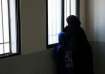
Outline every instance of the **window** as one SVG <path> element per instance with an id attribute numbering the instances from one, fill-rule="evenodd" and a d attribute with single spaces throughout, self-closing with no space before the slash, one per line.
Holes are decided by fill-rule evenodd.
<path id="1" fill-rule="evenodd" d="M 48 30 L 47 38 L 48 42 L 47 40 L 47 45 L 52 45 L 56 43 L 58 43 L 58 36 L 61 31 L 62 31 L 65 26 L 67 26 L 66 18 L 70 15 L 78 15 L 79 14 L 78 9 L 79 11 L 79 0 L 47 0 L 47 25 L 48 25 L 47 29 L 48 27 L 47 32 Z"/>
<path id="2" fill-rule="evenodd" d="M 20 45 L 19 41 L 20 37 L 19 39 L 19 21 L 18 10 L 19 6 L 18 3 L 19 5 L 19 0 L 0 0 L 0 57 L 8 56 L 11 55 L 19 53 L 19 45 L 20 47 L 19 43 Z"/>

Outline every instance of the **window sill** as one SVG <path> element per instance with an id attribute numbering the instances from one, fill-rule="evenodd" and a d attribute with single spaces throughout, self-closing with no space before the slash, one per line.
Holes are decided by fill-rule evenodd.
<path id="1" fill-rule="evenodd" d="M 22 55 L 19 53 L 16 53 L 12 54 L 4 54 L 0 55 L 0 59 L 3 58 L 8 58 L 13 57 L 18 55 Z"/>
<path id="2" fill-rule="evenodd" d="M 54 48 L 54 46 L 55 46 L 59 43 L 54 43 L 56 44 L 47 45 L 48 50 L 50 48 Z"/>

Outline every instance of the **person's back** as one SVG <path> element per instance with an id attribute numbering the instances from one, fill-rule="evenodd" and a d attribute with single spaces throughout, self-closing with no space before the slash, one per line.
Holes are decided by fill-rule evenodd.
<path id="1" fill-rule="evenodd" d="M 63 50 L 61 46 L 61 48 L 63 51 L 64 52 L 63 56 L 64 62 L 64 66 L 62 67 L 66 67 L 64 69 L 64 74 L 77 74 L 81 73 L 88 74 L 93 74 L 93 70 L 92 57 L 91 47 L 87 39 L 83 30 L 80 26 L 80 24 L 81 24 L 79 19 L 75 16 L 72 15 L 68 17 L 67 20 L 68 26 L 64 29 L 63 34 L 58 38 L 62 40 L 59 41 L 64 43 L 60 43 L 63 44 Z M 61 38 L 62 37 L 64 38 Z"/>
<path id="2" fill-rule="evenodd" d="M 71 33 L 67 34 L 67 38 L 66 38 L 68 42 L 66 46 L 68 50 L 71 50 L 72 52 L 72 57 L 74 65 L 74 74 L 80 73 L 91 74 L 92 72 L 92 56 L 91 47 L 88 42 L 88 40 L 87 40 L 83 30 L 81 28 L 73 32 L 69 32 Z"/>

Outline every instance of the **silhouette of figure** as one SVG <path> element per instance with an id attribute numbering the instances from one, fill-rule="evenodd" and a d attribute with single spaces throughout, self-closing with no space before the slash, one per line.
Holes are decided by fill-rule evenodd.
<path id="1" fill-rule="evenodd" d="M 68 26 L 65 27 L 63 33 L 62 31 L 59 35 L 59 42 L 56 49 L 57 49 L 58 52 L 57 59 L 58 62 L 57 62 L 59 70 L 58 68 L 58 74 L 93 74 L 93 63 L 91 47 L 82 28 L 80 26 L 81 23 L 78 17 L 73 15 L 69 15 L 71 16 L 68 16 L 66 20 L 67 20 Z"/>

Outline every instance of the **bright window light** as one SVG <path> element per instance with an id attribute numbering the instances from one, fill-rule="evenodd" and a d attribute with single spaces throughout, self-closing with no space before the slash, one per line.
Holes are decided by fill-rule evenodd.
<path id="1" fill-rule="evenodd" d="M 77 11 L 76 6 L 76 0 L 71 0 L 71 15 L 76 15 L 76 9 Z"/>
<path id="2" fill-rule="evenodd" d="M 58 42 L 58 35 L 61 31 L 61 1 L 63 0 L 48 0 L 48 44 L 53 44 Z"/>
<path id="3" fill-rule="evenodd" d="M 2 55 L 9 54 L 7 55 L 12 54 L 18 53 L 17 52 L 17 23 L 16 18 L 17 20 L 16 15 L 16 0 L 0 0 L 0 57 L 2 57 Z"/>
<path id="4" fill-rule="evenodd" d="M 49 45 L 53 44 L 58 43 L 58 36 L 61 31 L 62 31 L 62 26 L 63 28 L 62 24 L 65 26 L 63 27 L 67 26 L 66 18 L 70 15 L 76 15 L 76 7 L 77 3 L 76 5 L 76 0 L 64 0 L 64 3 L 63 1 L 62 3 L 63 0 L 48 0 L 48 45 Z M 62 19 L 64 19 L 63 22 L 65 23 L 62 23 Z M 64 18 L 62 18 L 63 15 Z M 62 12 L 63 11 L 65 12 Z"/>
<path id="5" fill-rule="evenodd" d="M 17 36 L 17 31 L 16 33 L 17 29 L 16 24 L 17 26 L 16 22 L 17 24 L 16 19 L 16 3 L 15 5 L 16 1 L 17 0 L 10 0 L 10 16 L 11 14 L 10 18 L 11 26 L 10 25 L 11 30 L 10 28 L 11 34 L 11 49 L 12 51 L 10 52 L 15 53 L 17 52 L 17 40 L 16 42 Z"/>
<path id="6" fill-rule="evenodd" d="M 76 15 L 76 0 L 63 0 L 65 1 L 64 4 L 65 2 L 64 7 L 64 27 L 68 25 L 66 21 L 66 18 L 70 15 Z"/>

